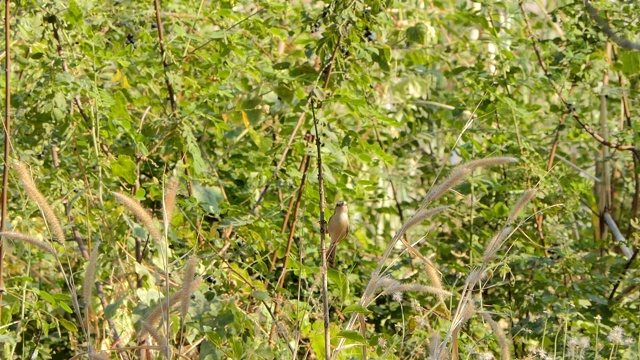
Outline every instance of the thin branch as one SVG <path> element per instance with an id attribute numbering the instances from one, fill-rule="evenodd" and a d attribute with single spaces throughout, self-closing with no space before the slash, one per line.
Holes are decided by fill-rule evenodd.
<path id="1" fill-rule="evenodd" d="M 302 165 L 303 167 L 302 172 L 302 176 L 295 200 L 295 207 L 293 213 L 293 218 L 289 227 L 289 235 L 282 265 L 282 270 L 276 289 L 277 295 L 274 304 L 273 312 L 276 317 L 278 314 L 278 304 L 280 303 L 282 296 L 282 292 L 277 289 L 283 288 L 287 273 L 287 268 L 293 242 L 299 212 L 305 185 L 310 162 L 310 155 L 304 155 Z M 273 271 L 277 255 L 277 251 L 274 250 L 270 272 Z M 271 330 L 269 341 L 271 342 L 276 329 L 275 330 L 275 323 Z M 313 135 L 307 134 L 308 141 L 313 141 Z M 286 218 L 283 227 L 286 226 Z"/>
<path id="2" fill-rule="evenodd" d="M 331 360 L 330 343 L 330 329 L 329 306 L 328 292 L 327 273 L 327 252 L 325 239 L 326 237 L 326 223 L 324 213 L 324 204 L 325 200 L 324 187 L 324 181 L 322 168 L 321 143 L 320 134 L 318 128 L 318 120 L 315 115 L 315 101 L 312 101 L 311 107 L 313 114 L 313 120 L 315 132 L 317 153 L 318 184 L 319 188 L 319 215 L 320 231 L 321 265 L 322 287 L 323 311 L 324 333 L 324 340 L 325 360 Z"/>
<path id="3" fill-rule="evenodd" d="M 57 24 L 53 24 L 53 35 L 56 41 L 56 48 L 58 55 L 61 59 L 63 70 L 67 73 L 69 73 L 69 69 L 63 52 L 62 44 L 59 33 L 58 29 Z M 78 95 L 74 95 L 74 101 L 79 112 L 80 112 L 81 116 L 91 129 L 92 126 L 92 122 L 90 117 L 86 113 Z"/>
<path id="4" fill-rule="evenodd" d="M 175 116 L 177 107 L 174 90 L 172 83 L 169 77 L 169 65 L 165 48 L 164 39 L 163 26 L 162 24 L 159 0 L 154 0 L 155 11 L 159 42 L 160 52 L 162 58 L 163 70 L 164 68 L 165 81 L 168 91 L 171 105 L 172 115 Z"/>
<path id="5" fill-rule="evenodd" d="M 604 19 L 600 16 L 598 12 L 591 4 L 589 0 L 585 0 L 585 6 L 587 11 L 595 22 L 600 26 L 603 33 L 612 40 L 619 46 L 623 48 L 634 50 L 640 50 L 640 43 L 633 42 L 618 35 L 616 33 Z"/>
<path id="6" fill-rule="evenodd" d="M 614 149 L 626 151 L 639 151 L 635 146 L 615 143 L 610 142 L 597 133 L 588 125 L 582 120 L 571 103 L 570 103 L 555 84 L 551 83 L 558 96 L 571 115 L 588 134 L 597 141 L 603 145 Z M 533 48 L 539 63 L 544 73 L 550 82 L 551 82 L 550 73 L 547 65 L 541 55 L 537 40 L 534 36 L 533 31 L 524 7 L 523 0 L 519 0 L 519 4 L 530 38 L 531 36 Z"/>
<path id="7" fill-rule="evenodd" d="M 0 231 L 5 231 L 6 228 L 7 216 L 8 180 L 10 148 L 10 126 L 11 122 L 10 113 L 11 108 L 10 103 L 10 72 L 11 66 L 10 57 L 10 0 L 5 0 L 5 89 L 5 111 L 4 134 L 4 163 L 1 200 L 2 207 L 0 211 Z M 4 248 L 2 239 L 0 236 L 0 304 L 2 304 L 2 299 L 5 289 L 3 278 L 4 258 Z M 0 306 L 0 319 L 2 312 L 2 306 Z"/>
<path id="8" fill-rule="evenodd" d="M 304 120 L 306 114 L 303 110 L 291 134 L 279 161 L 278 162 L 270 178 L 261 190 L 258 199 L 251 209 L 249 214 L 253 215 L 264 197 L 271 184 L 275 179 L 286 158 L 286 157 L 298 131 Z M 328 64 L 321 70 L 315 83 L 317 83 L 324 72 L 327 70 L 327 77 L 326 77 L 323 89 L 327 88 L 330 82 L 330 78 L 332 73 L 332 68 L 337 54 L 337 50 L 340 46 L 342 36 L 340 35 Z M 314 90 L 316 89 L 315 84 L 308 94 L 306 104 L 303 106 L 307 109 L 311 103 L 314 97 Z"/>
<path id="9" fill-rule="evenodd" d="M 619 278 L 612 289 L 611 294 L 610 292 L 609 300 L 612 300 L 622 280 L 628 270 L 637 257 L 639 250 L 640 252 L 640 247 L 634 251 L 634 252 L 632 256 L 628 260 L 623 269 Z M 615 300 L 618 301 L 621 299 L 621 295 L 617 297 L 616 296 Z"/>
<path id="10" fill-rule="evenodd" d="M 603 217 L 607 225 L 611 231 L 616 241 L 620 242 L 622 244 L 619 244 L 621 250 L 627 259 L 631 259 L 633 255 L 631 250 L 625 245 L 626 240 L 620 231 L 617 225 L 613 219 L 608 211 L 603 213 Z"/>

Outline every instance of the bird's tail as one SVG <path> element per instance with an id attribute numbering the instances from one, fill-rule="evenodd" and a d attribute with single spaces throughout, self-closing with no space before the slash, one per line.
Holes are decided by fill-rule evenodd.
<path id="1" fill-rule="evenodd" d="M 331 242 L 329 247 L 327 251 L 326 259 L 328 268 L 333 268 L 335 264 L 335 259 L 337 247 L 337 242 Z"/>

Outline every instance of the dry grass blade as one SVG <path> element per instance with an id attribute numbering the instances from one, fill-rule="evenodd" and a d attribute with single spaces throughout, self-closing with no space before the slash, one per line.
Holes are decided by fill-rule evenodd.
<path id="1" fill-rule="evenodd" d="M 449 292 L 440 288 L 418 284 L 399 284 L 386 288 L 380 295 L 382 296 L 395 293 L 403 293 L 409 291 L 413 291 L 421 293 L 429 293 L 444 297 L 445 296 L 449 296 L 453 295 Z"/>
<path id="2" fill-rule="evenodd" d="M 11 239 L 17 241 L 25 242 L 35 246 L 46 252 L 47 252 L 57 257 L 57 254 L 53 247 L 49 244 L 27 235 L 15 232 L 5 231 L 4 232 L 0 232 L 0 236 L 4 238 Z"/>
<path id="3" fill-rule="evenodd" d="M 29 171 L 25 164 L 15 160 L 14 166 L 19 177 L 29 197 L 38 204 L 45 218 L 48 222 L 55 237 L 59 242 L 64 243 L 65 239 L 64 233 L 60 222 L 56 215 L 44 196 L 39 191 L 29 173 Z"/>
<path id="4" fill-rule="evenodd" d="M 160 245 L 163 243 L 161 234 L 154 222 L 152 217 L 143 207 L 138 201 L 134 200 L 127 196 L 116 192 L 112 192 L 112 195 L 124 206 L 135 215 L 138 219 L 147 229 L 149 233 L 156 243 Z"/>

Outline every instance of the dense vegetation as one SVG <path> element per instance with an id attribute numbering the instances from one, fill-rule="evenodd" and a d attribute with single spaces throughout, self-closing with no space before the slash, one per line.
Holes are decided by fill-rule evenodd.
<path id="1" fill-rule="evenodd" d="M 640 352 L 640 281 L 638 262 L 640 178 L 637 119 L 640 114 L 640 9 L 634 1 L 370 1 L 108 1 L 9 1 L 11 17 L 2 61 L 10 60 L 8 121 L 10 153 L 3 161 L 8 171 L 3 239 L 0 331 L 1 359 L 138 358 L 249 359 L 387 359 L 596 358 L 637 359 Z M 351 232 L 338 248 L 336 266 L 326 272 L 328 293 L 323 293 L 323 251 L 330 240 L 320 228 L 340 199 L 348 202 Z M 325 325 L 331 341 L 325 344 Z"/>

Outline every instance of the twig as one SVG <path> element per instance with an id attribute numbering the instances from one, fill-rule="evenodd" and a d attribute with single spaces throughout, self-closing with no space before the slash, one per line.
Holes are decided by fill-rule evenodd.
<path id="1" fill-rule="evenodd" d="M 310 155 L 305 155 L 303 159 L 303 165 L 301 182 L 295 200 L 295 208 L 293 214 L 293 218 L 289 227 L 289 235 L 285 253 L 283 258 L 282 271 L 276 289 L 283 288 L 287 273 L 287 267 L 295 232 L 295 228 L 298 216 L 307 175 L 310 162 Z M 273 312 L 276 317 L 278 313 L 278 304 L 281 300 L 282 292 L 277 291 L 277 295 L 275 300 Z M 275 324 L 272 328 L 270 336 L 270 343 L 275 331 Z M 306 137 L 311 141 L 313 140 L 313 136 L 311 135 Z M 271 265 L 272 271 L 276 260 L 273 260 Z M 274 259 L 278 253 L 274 250 Z M 286 219 L 284 226 L 286 225 Z"/>
<path id="2" fill-rule="evenodd" d="M 287 156 L 289 150 L 298 131 L 304 120 L 306 114 L 303 110 L 291 134 L 279 161 L 270 178 L 261 190 L 258 199 L 250 211 L 251 215 L 255 214 L 257 208 L 263 199 L 272 182 L 274 181 Z M 327 88 L 329 84 L 333 65 L 337 54 L 337 50 L 340 46 L 342 37 L 340 34 L 337 41 L 331 58 L 328 63 L 320 72 L 316 80 L 316 84 L 326 69 L 328 69 L 323 89 Z M 308 95 L 304 107 L 308 108 L 313 99 L 315 86 L 313 86 Z"/>
<path id="3" fill-rule="evenodd" d="M 154 0 L 155 11 L 159 42 L 160 52 L 162 58 L 163 70 L 164 68 L 165 82 L 169 95 L 172 113 L 175 117 L 175 115 L 177 108 L 173 85 L 169 78 L 169 65 L 165 48 L 164 39 L 163 27 L 161 17 L 159 0 Z"/>
<path id="4" fill-rule="evenodd" d="M 327 272 L 327 250 L 325 244 L 325 230 L 324 203 L 325 199 L 324 188 L 324 181 L 322 168 L 321 145 L 322 147 L 320 136 L 318 129 L 318 121 L 315 115 L 315 101 L 312 101 L 311 107 L 313 116 L 313 120 L 315 132 L 317 153 L 318 184 L 319 188 L 319 212 L 320 234 L 321 262 L 322 290 L 323 305 L 324 339 L 325 360 L 330 360 L 331 356 L 330 347 L 330 329 L 329 306 L 328 295 Z"/>
<path id="5" fill-rule="evenodd" d="M 614 149 L 626 151 L 639 151 L 635 146 L 615 143 L 610 142 L 597 133 L 588 125 L 582 120 L 571 103 L 570 104 L 557 86 L 551 82 L 551 76 L 546 63 L 542 57 L 538 44 L 537 39 L 534 37 L 532 28 L 523 5 L 523 0 L 519 0 L 519 4 L 528 32 L 532 40 L 532 43 L 536 56 L 541 67 L 561 101 L 568 110 L 571 115 L 588 134 L 597 141 L 603 145 Z"/>
<path id="6" fill-rule="evenodd" d="M 58 55 L 61 59 L 63 70 L 67 73 L 69 73 L 69 69 L 66 60 L 63 55 L 62 43 L 60 38 L 58 29 L 57 24 L 53 23 L 53 34 L 56 41 L 56 48 Z M 93 125 L 91 119 L 87 114 L 84 109 L 78 95 L 74 95 L 74 101 L 82 118 L 83 118 L 91 129 Z"/>
<path id="7" fill-rule="evenodd" d="M 591 4 L 589 0 L 585 0 L 585 6 L 588 12 L 592 18 L 601 28 L 603 33 L 612 40 L 619 46 L 623 48 L 634 50 L 640 50 L 640 43 L 636 43 L 624 38 L 620 37 L 609 25 L 605 20 L 601 18 L 598 12 Z"/>
<path id="8" fill-rule="evenodd" d="M 634 261 L 637 257 L 638 253 L 640 250 L 640 248 L 636 248 L 636 249 L 631 258 L 629 258 L 622 271 L 620 277 L 616 282 L 610 294 L 609 299 L 610 300 L 612 300 L 614 295 L 622 280 L 628 270 Z M 618 301 L 622 298 L 619 296 L 614 299 Z"/>
<path id="9" fill-rule="evenodd" d="M 4 134 L 4 163 L 2 187 L 1 201 L 2 205 L 0 219 L 0 231 L 6 230 L 7 214 L 8 181 L 10 146 L 10 127 L 11 121 L 10 114 L 11 106 L 10 99 L 11 95 L 10 88 L 10 72 L 11 66 L 10 57 L 10 0 L 5 0 L 5 77 L 5 111 Z M 5 289 L 3 278 L 4 258 L 4 250 L 2 237 L 0 237 L 0 304 L 2 304 L 2 299 Z M 2 314 L 2 306 L 0 306 L 0 319 Z"/>

